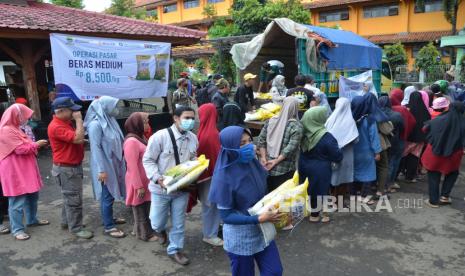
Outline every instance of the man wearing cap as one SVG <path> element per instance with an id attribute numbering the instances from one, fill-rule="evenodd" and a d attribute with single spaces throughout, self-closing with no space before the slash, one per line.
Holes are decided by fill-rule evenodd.
<path id="1" fill-rule="evenodd" d="M 234 99 L 235 102 L 240 106 L 242 113 L 246 114 L 249 110 L 249 104 L 250 102 L 251 109 L 255 109 L 255 106 L 253 92 L 253 87 L 255 80 L 257 76 L 250 73 L 248 73 L 244 75 L 244 84 L 239 87 L 236 92 Z"/>
<path id="2" fill-rule="evenodd" d="M 229 82 L 223 78 L 221 78 L 216 82 L 217 92 L 213 95 L 212 99 L 212 103 L 216 106 L 218 117 L 218 124 L 219 126 L 222 121 L 223 115 L 223 108 L 225 104 L 229 102 L 228 96 L 230 89 Z"/>
<path id="3" fill-rule="evenodd" d="M 89 239 L 93 237 L 93 232 L 83 229 L 82 199 L 83 189 L 83 174 L 82 163 L 84 156 L 84 131 L 82 115 L 80 111 L 81 106 L 75 104 L 71 98 L 67 97 L 61 97 L 54 100 L 52 104 L 55 114 L 51 122 L 48 127 L 48 134 L 52 151 L 53 164 L 52 169 L 52 175 L 57 183 L 61 188 L 63 200 L 62 217 L 62 228 L 67 229 L 78 238 Z M 74 128 L 72 120 L 76 121 Z"/>

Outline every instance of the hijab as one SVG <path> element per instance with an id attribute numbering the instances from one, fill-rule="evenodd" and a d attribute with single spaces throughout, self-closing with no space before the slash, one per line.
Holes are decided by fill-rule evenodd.
<path id="1" fill-rule="evenodd" d="M 427 137 L 428 143 L 432 145 L 432 150 L 435 155 L 440 156 L 448 157 L 458 150 L 462 150 L 465 144 L 464 142 L 465 134 L 465 120 L 463 113 L 465 106 L 460 102 L 455 102 L 450 105 L 449 111 L 444 113 L 427 123 L 428 132 Z"/>
<path id="2" fill-rule="evenodd" d="M 106 138 L 106 141 L 111 141 L 112 145 L 108 148 L 111 148 L 111 152 L 106 152 L 110 157 L 112 152 L 118 160 L 122 160 L 122 142 L 124 138 L 123 134 L 116 119 L 113 114 L 114 114 L 119 99 L 113 97 L 107 96 L 103 96 L 91 102 L 84 120 L 84 126 L 87 130 L 89 125 L 92 121 L 96 120 L 101 127 L 103 131 L 103 137 Z"/>
<path id="3" fill-rule="evenodd" d="M 298 120 L 298 100 L 294 97 L 286 97 L 283 102 L 283 107 L 279 115 L 273 117 L 269 120 L 267 130 L 267 135 L 266 139 L 267 143 L 267 152 L 273 159 L 279 156 L 283 139 L 287 124 L 291 120 Z"/>
<path id="4" fill-rule="evenodd" d="M 318 97 L 319 101 L 319 105 L 317 106 L 323 106 L 327 108 L 327 116 L 330 116 L 332 112 L 331 108 L 328 102 L 327 97 L 325 93 L 320 91 L 318 91 L 314 93 L 314 97 Z"/>
<path id="5" fill-rule="evenodd" d="M 408 107 L 411 113 L 415 117 L 416 123 L 409 137 L 408 136 L 408 141 L 413 142 L 425 142 L 425 135 L 422 129 L 425 122 L 431 120 L 431 116 L 426 107 L 424 103 L 420 92 L 414 91 L 416 92 L 411 93 L 409 100 Z"/>
<path id="6" fill-rule="evenodd" d="M 404 120 L 401 114 L 392 110 L 391 102 L 388 96 L 381 96 L 378 100 L 381 110 L 389 117 L 389 121 L 391 121 L 395 128 L 395 133 L 396 137 L 400 137 L 400 132 L 403 131 L 404 127 Z"/>
<path id="7" fill-rule="evenodd" d="M 301 121 L 303 125 L 303 137 L 301 145 L 302 152 L 306 152 L 312 150 L 318 143 L 321 139 L 327 132 L 325 125 L 327 118 L 327 111 L 325 107 L 320 106 L 316 106 L 309 109 L 305 112 Z"/>
<path id="8" fill-rule="evenodd" d="M 223 208 L 237 210 L 244 214 L 248 214 L 247 210 L 266 195 L 267 186 L 266 185 L 267 172 L 257 159 L 253 159 L 250 163 L 244 164 L 236 162 L 239 157 L 237 152 L 230 149 L 239 149 L 241 138 L 244 132 L 248 133 L 244 128 L 236 126 L 231 126 L 221 130 L 220 135 L 221 149 L 214 169 L 209 196 L 209 201 Z"/>
<path id="9" fill-rule="evenodd" d="M 153 133 L 153 132 L 152 128 L 150 124 L 149 113 L 145 112 L 140 112 L 142 117 L 145 122 L 146 119 L 148 123 L 148 127 L 147 130 L 144 130 L 144 136 L 147 141 L 151 136 Z"/>
<path id="10" fill-rule="evenodd" d="M 245 126 L 244 119 L 245 119 L 245 115 L 246 114 L 242 113 L 241 109 L 237 103 L 233 102 L 228 102 L 223 106 L 222 129 L 223 129 L 229 126 Z"/>
<path id="11" fill-rule="evenodd" d="M 408 105 L 410 99 L 410 95 L 417 90 L 416 89 L 414 86 L 408 86 L 407 88 L 406 86 L 404 93 L 404 97 L 401 103 L 402 106 L 404 106 Z"/>
<path id="12" fill-rule="evenodd" d="M 204 179 L 212 176 L 221 146 L 220 144 L 219 133 L 216 126 L 217 118 L 217 111 L 215 105 L 211 103 L 207 103 L 202 105 L 198 110 L 200 123 L 198 134 L 199 146 L 197 152 L 199 156 L 204 154 L 209 161 L 209 166 L 207 171 L 205 171 L 199 179 Z"/>
<path id="13" fill-rule="evenodd" d="M 281 75 L 277 75 L 273 80 L 272 83 L 272 87 L 276 87 L 277 91 L 278 91 L 279 95 L 284 96 L 286 95 L 288 89 L 286 88 L 285 83 L 285 77 Z"/>
<path id="14" fill-rule="evenodd" d="M 404 93 L 401 89 L 397 88 L 395 89 L 393 89 L 390 94 L 390 98 L 392 106 L 400 106 L 402 101 L 404 97 Z"/>
<path id="15" fill-rule="evenodd" d="M 335 109 L 328 119 L 325 125 L 327 131 L 331 133 L 335 138 L 338 142 L 339 147 L 341 149 L 353 141 L 357 139 L 359 135 L 357 127 L 355 122 L 352 116 L 351 108 L 351 104 L 348 98 L 339 98 L 336 102 Z"/>
<path id="16" fill-rule="evenodd" d="M 388 117 L 380 108 L 377 99 L 375 95 L 371 93 L 367 93 L 362 96 L 358 96 L 354 97 L 351 104 L 353 117 L 356 122 L 359 122 L 362 118 L 367 117 L 370 121 L 380 123 L 389 121 Z"/>
<path id="17" fill-rule="evenodd" d="M 428 93 L 426 91 L 420 90 L 422 91 L 418 91 L 421 93 L 422 99 L 429 113 L 431 114 L 433 110 L 432 109 L 430 105 L 430 99 Z"/>
<path id="18" fill-rule="evenodd" d="M 6 158 L 10 154 L 19 146 L 27 142 L 31 143 L 32 142 L 24 132 L 20 130 L 20 126 L 25 124 L 32 117 L 33 111 L 25 105 L 21 104 L 13 104 L 5 110 L 0 121 L 0 161 Z"/>
<path id="19" fill-rule="evenodd" d="M 125 140 L 132 137 L 133 138 L 137 139 L 137 140 L 145 145 L 147 145 L 147 141 L 144 135 L 144 118 L 142 114 L 142 112 L 136 112 L 131 114 L 125 122 L 124 127 L 127 134 L 125 138 Z"/>

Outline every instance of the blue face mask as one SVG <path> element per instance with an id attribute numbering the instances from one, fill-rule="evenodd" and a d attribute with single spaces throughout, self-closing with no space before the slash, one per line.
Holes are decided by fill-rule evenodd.
<path id="1" fill-rule="evenodd" d="M 185 131 L 189 131 L 193 129 L 195 125 L 195 121 L 192 119 L 183 119 L 182 121 L 181 119 L 181 123 L 180 125 L 181 129 Z"/>
<path id="2" fill-rule="evenodd" d="M 244 164 L 248 163 L 254 159 L 256 155 L 254 143 L 250 143 L 246 145 L 241 147 L 240 149 L 229 149 L 229 148 L 226 150 L 236 151 L 239 155 L 238 159 L 236 161 Z"/>

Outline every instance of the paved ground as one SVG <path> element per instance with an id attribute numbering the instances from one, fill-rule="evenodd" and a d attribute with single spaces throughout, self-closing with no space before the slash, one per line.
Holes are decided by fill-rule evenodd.
<path id="1" fill-rule="evenodd" d="M 465 175 L 462 174 L 453 192 L 453 205 L 434 209 L 420 205 L 426 198 L 426 184 L 421 182 L 416 184 L 402 184 L 402 192 L 393 195 L 391 201 L 394 208 L 394 213 L 361 213 L 353 214 L 341 213 L 333 215 L 333 220 L 329 225 L 314 224 L 304 221 L 291 233 L 279 233 L 277 240 L 286 275 L 465 275 L 465 221 L 464 217 Z M 15 242 L 11 236 L 0 236 L 0 275 L 186 275 L 229 275 L 229 268 L 227 256 L 221 248 L 212 248 L 201 241 L 199 207 L 195 208 L 194 212 L 188 216 L 186 239 L 186 253 L 192 258 L 192 264 L 186 268 L 173 264 L 165 253 L 165 249 L 158 244 L 141 242 L 132 237 L 116 240 L 103 236 L 97 204 L 92 197 L 92 192 L 88 176 L 88 163 L 85 164 L 85 222 L 88 228 L 95 231 L 96 237 L 89 241 L 76 240 L 60 228 L 61 201 L 58 187 L 50 180 L 50 153 L 42 153 L 39 160 L 45 186 L 40 195 L 39 210 L 40 217 L 51 220 L 51 226 L 30 229 L 31 239 L 26 242 Z M 131 212 L 121 204 L 116 204 L 116 213 L 131 220 Z M 132 227 L 128 224 L 123 227 L 128 232 Z"/>

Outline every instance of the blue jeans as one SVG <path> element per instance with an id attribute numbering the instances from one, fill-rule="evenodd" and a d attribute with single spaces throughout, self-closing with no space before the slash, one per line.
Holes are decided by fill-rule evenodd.
<path id="1" fill-rule="evenodd" d="M 255 265 L 254 261 L 257 263 L 261 276 L 279 276 L 283 274 L 283 269 L 280 258 L 278 249 L 274 241 L 262 251 L 250 256 L 246 256 L 238 255 L 231 253 L 227 253 L 230 259 L 231 272 L 233 276 L 255 276 Z"/>
<path id="2" fill-rule="evenodd" d="M 389 167 L 388 186 L 389 186 L 394 183 L 397 177 L 398 172 L 402 157 L 404 148 L 405 148 L 405 142 L 401 140 L 399 140 L 399 148 L 396 153 L 390 152 L 389 163 Z"/>
<path id="3" fill-rule="evenodd" d="M 28 194 L 12 197 L 8 197 L 9 203 L 9 216 L 11 228 L 11 233 L 15 236 L 19 234 L 24 233 L 23 214 L 25 217 L 26 225 L 30 225 L 38 223 L 37 216 L 37 212 L 38 192 L 34 193 Z"/>
<path id="4" fill-rule="evenodd" d="M 205 238 L 214 238 L 218 236 L 218 231 L 221 220 L 219 211 L 216 204 L 212 203 L 208 201 L 208 194 L 210 189 L 211 179 L 206 181 L 198 184 L 199 198 L 202 204 L 202 214 L 203 236 Z"/>
<path id="5" fill-rule="evenodd" d="M 109 230 L 116 227 L 113 216 L 113 207 L 114 199 L 110 192 L 109 191 L 106 185 L 102 185 L 101 202 L 100 200 L 101 214 L 102 218 L 104 227 L 105 230 Z"/>
<path id="6" fill-rule="evenodd" d="M 166 231 L 166 225 L 168 220 L 169 212 L 171 215 L 171 223 L 172 227 L 169 232 L 169 244 L 166 252 L 171 255 L 176 253 L 183 249 L 184 245 L 185 216 L 189 194 L 184 192 L 169 195 L 167 194 L 159 194 L 152 192 L 151 195 L 150 222 L 151 220 L 152 229 L 159 233 Z"/>

